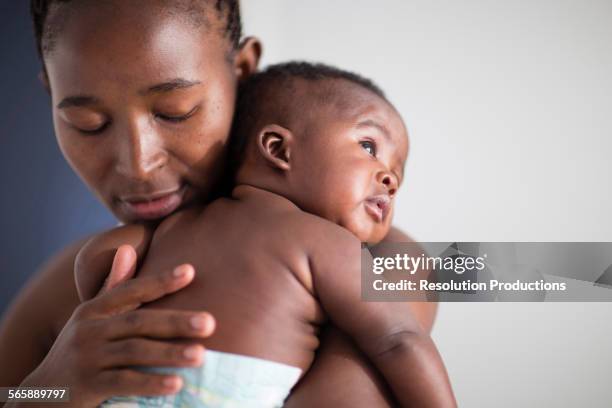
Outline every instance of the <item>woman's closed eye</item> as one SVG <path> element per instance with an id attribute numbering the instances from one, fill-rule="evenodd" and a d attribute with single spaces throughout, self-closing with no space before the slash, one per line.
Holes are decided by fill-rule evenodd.
<path id="1" fill-rule="evenodd" d="M 73 129 L 78 132 L 85 135 L 95 135 L 103 132 L 110 124 L 110 118 L 104 114 L 93 110 L 81 107 L 70 107 L 59 110 L 59 115 L 67 125 L 68 125 Z"/>
<path id="2" fill-rule="evenodd" d="M 79 132 L 84 134 L 87 135 L 96 135 L 102 133 L 109 125 L 110 123 L 111 122 L 107 121 L 102 124 L 94 128 L 90 128 L 84 129 L 85 128 L 76 127 L 76 128 Z"/>
<path id="3" fill-rule="evenodd" d="M 376 145 L 373 141 L 369 140 L 364 140 L 359 142 L 363 149 L 367 151 L 371 156 L 376 157 Z"/>
<path id="4" fill-rule="evenodd" d="M 155 117 L 164 121 L 172 123 L 177 123 L 185 121 L 195 114 L 200 106 L 196 106 L 188 112 L 184 114 L 155 113 Z"/>

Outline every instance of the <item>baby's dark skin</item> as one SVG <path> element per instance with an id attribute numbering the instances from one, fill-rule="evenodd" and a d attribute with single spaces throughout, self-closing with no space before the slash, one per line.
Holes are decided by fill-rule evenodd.
<path id="1" fill-rule="evenodd" d="M 343 79 L 310 81 L 296 79 L 291 97 L 301 99 L 300 112 L 285 111 L 281 117 L 264 118 L 270 123 L 255 131 L 237 178 L 237 184 L 229 198 L 218 199 L 204 208 L 191 208 L 169 217 L 153 232 L 140 225 L 128 225 L 96 237 L 85 246 L 78 258 L 77 285 L 82 299 L 89 299 L 96 294 L 110 266 L 93 261 L 125 244 L 136 247 L 143 261 L 139 276 L 155 275 L 183 261 L 196 269 L 192 285 L 178 293 L 148 304 L 143 307 L 208 311 L 216 318 L 215 335 L 200 342 L 206 348 L 267 359 L 298 367 L 305 372 L 310 368 L 319 344 L 320 327 L 328 319 L 345 332 L 380 371 L 402 406 L 454 406 L 455 402 L 443 364 L 429 336 L 412 316 L 406 304 L 393 302 L 365 302 L 361 300 L 360 275 L 361 261 L 371 259 L 366 249 L 362 254 L 360 241 L 378 243 L 389 231 L 395 195 L 401 181 L 408 148 L 405 126 L 394 108 L 379 96 L 360 86 Z M 274 100 L 289 106 L 286 95 L 280 90 Z M 196 365 L 202 362 L 197 357 L 184 365 Z M 389 200 L 381 204 L 381 194 Z"/>

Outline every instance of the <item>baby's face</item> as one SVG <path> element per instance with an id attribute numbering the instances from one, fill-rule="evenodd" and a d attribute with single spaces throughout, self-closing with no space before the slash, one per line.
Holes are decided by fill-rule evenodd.
<path id="1" fill-rule="evenodd" d="M 403 178 L 403 172 L 408 150 L 408 138 L 404 123 L 394 108 L 378 96 L 357 86 L 350 85 L 342 99 L 345 103 L 318 110 L 309 121 L 305 137 L 301 137 L 292 153 L 292 176 L 300 179 L 299 185 L 302 190 L 297 204 L 307 211 L 317 214 L 348 229 L 364 242 L 376 243 L 382 240 L 389 230 L 394 208 L 395 196 Z"/>

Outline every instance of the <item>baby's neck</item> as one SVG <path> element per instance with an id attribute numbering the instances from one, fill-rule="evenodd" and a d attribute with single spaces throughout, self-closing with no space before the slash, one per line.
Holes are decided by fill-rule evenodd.
<path id="1" fill-rule="evenodd" d="M 268 205 L 272 202 L 282 203 L 282 205 L 291 207 L 298 210 L 300 208 L 287 197 L 281 193 L 274 192 L 260 186 L 243 183 L 235 186 L 232 191 L 231 196 L 232 199 L 246 202 L 257 202 L 262 204 L 260 205 Z"/>

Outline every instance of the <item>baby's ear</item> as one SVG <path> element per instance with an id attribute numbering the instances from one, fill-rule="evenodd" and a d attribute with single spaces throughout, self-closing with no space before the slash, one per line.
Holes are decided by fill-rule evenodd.
<path id="1" fill-rule="evenodd" d="M 281 126 L 274 124 L 270 124 L 261 129 L 257 136 L 257 146 L 259 151 L 265 160 L 273 167 L 287 172 L 291 167 L 290 163 L 291 149 L 294 137 L 291 131 Z"/>

